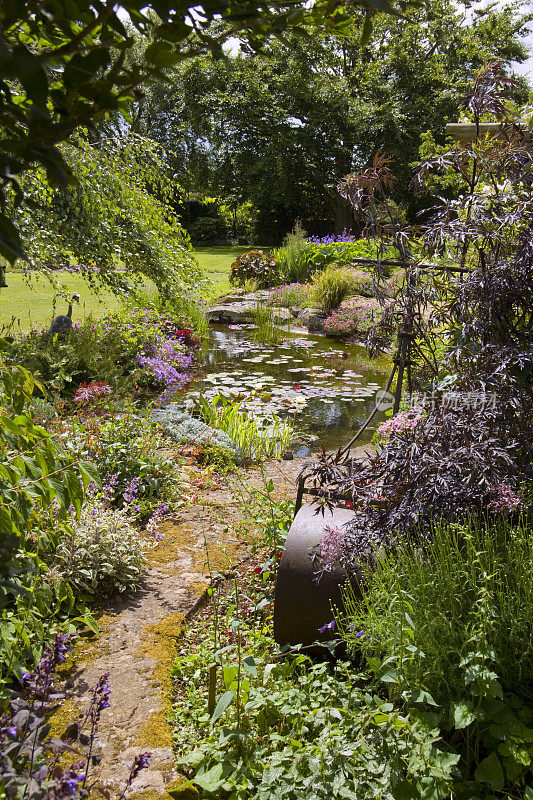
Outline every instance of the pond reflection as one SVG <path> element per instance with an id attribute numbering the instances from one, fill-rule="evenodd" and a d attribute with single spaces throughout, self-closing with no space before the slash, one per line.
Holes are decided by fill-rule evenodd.
<path id="1" fill-rule="evenodd" d="M 240 401 L 242 409 L 257 416 L 267 416 L 273 413 L 289 419 L 299 433 L 319 437 L 312 449 L 320 445 L 329 450 L 346 443 L 365 420 L 373 408 L 375 392 L 386 385 L 391 366 L 388 358 L 370 359 L 365 349 L 357 345 L 345 345 L 334 339 L 319 336 L 288 333 L 284 341 L 275 345 L 254 343 L 252 326 L 213 326 L 210 330 L 210 342 L 205 356 L 204 377 L 195 383 L 191 398 L 200 393 L 211 399 L 216 393 Z M 376 428 L 385 417 L 379 412 L 361 438 L 360 444 L 369 443 Z"/>

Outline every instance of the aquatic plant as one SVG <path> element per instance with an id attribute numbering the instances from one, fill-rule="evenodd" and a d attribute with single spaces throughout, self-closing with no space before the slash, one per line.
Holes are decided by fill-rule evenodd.
<path id="1" fill-rule="evenodd" d="M 231 402 L 221 395 L 217 395 L 211 400 L 207 400 L 204 396 L 200 395 L 193 408 L 193 412 L 211 427 L 224 431 L 236 444 L 242 456 L 258 460 L 265 458 L 278 457 L 290 444 L 294 436 L 294 432 L 290 424 L 273 414 L 268 417 L 253 417 L 241 410 L 241 404 L 237 402 Z"/>
<path id="2" fill-rule="evenodd" d="M 253 332 L 253 337 L 255 341 L 266 344 L 275 344 L 281 342 L 285 337 L 285 332 L 280 329 L 276 321 L 275 314 L 269 306 L 258 302 L 256 306 L 251 312 L 252 320 L 256 327 Z"/>

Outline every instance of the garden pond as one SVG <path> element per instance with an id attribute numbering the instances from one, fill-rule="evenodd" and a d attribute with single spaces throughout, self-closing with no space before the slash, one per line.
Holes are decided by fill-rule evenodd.
<path id="1" fill-rule="evenodd" d="M 210 326 L 210 340 L 205 356 L 203 374 L 187 397 L 190 404 L 200 394 L 209 399 L 218 394 L 241 403 L 241 409 L 259 417 L 267 417 L 273 413 L 290 421 L 304 443 L 313 442 L 312 450 L 321 446 L 329 451 L 347 443 L 373 409 L 375 393 L 386 385 L 391 367 L 390 358 L 369 359 L 367 352 L 362 346 L 344 343 L 327 337 L 298 333 L 287 333 L 277 345 L 254 342 L 254 325 L 230 326 Z M 384 412 L 378 412 L 358 442 L 364 444 L 370 441 L 376 428 L 384 419 Z M 310 451 L 303 444 L 294 454 L 304 456 Z"/>

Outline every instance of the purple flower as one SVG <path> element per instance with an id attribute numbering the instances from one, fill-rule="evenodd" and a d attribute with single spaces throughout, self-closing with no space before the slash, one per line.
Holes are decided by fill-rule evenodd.
<path id="1" fill-rule="evenodd" d="M 318 633 L 325 633 L 327 630 L 334 631 L 336 626 L 335 621 L 334 619 L 317 630 L 320 632 Z"/>
<path id="2" fill-rule="evenodd" d="M 17 738 L 18 734 L 18 732 L 17 727 L 12 727 L 14 726 L 7 728 L 7 734 L 13 738 Z"/>

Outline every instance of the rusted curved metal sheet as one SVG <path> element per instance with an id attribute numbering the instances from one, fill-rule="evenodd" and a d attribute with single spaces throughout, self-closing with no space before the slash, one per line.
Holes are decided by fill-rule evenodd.
<path id="1" fill-rule="evenodd" d="M 318 629 L 333 620 L 332 605 L 339 606 L 341 602 L 341 587 L 346 580 L 346 575 L 340 566 L 332 571 L 324 573 L 318 582 L 316 574 L 318 566 L 313 559 L 327 527 L 340 528 L 353 517 L 353 512 L 346 509 L 338 508 L 331 511 L 326 510 L 324 515 L 315 513 L 317 506 L 305 503 L 297 513 L 287 536 L 285 547 L 278 569 L 275 592 L 274 617 L 274 636 L 277 644 L 299 644 L 308 645 L 316 641 L 331 639 L 333 635 L 329 629 L 321 635 Z"/>

